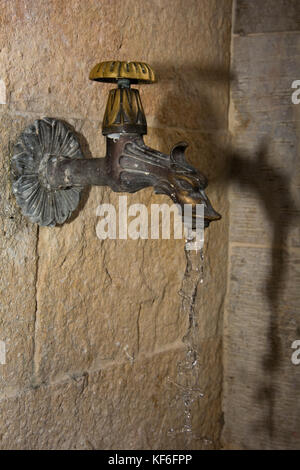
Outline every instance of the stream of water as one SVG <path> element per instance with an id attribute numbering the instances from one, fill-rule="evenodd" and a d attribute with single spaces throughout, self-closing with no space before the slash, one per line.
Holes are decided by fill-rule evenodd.
<path id="1" fill-rule="evenodd" d="M 181 288 L 179 292 L 182 298 L 182 304 L 181 308 L 182 314 L 188 316 L 188 329 L 183 341 L 186 347 L 185 357 L 177 366 L 177 375 L 174 380 L 168 377 L 169 383 L 176 387 L 178 391 L 177 397 L 182 401 L 183 407 L 183 426 L 179 429 L 170 429 L 168 434 L 175 437 L 179 434 L 184 435 L 185 445 L 188 447 L 191 440 L 200 440 L 203 445 L 211 445 L 213 442 L 206 437 L 200 435 L 194 430 L 193 419 L 193 410 L 195 402 L 199 401 L 204 395 L 201 389 L 200 380 L 199 347 L 199 311 L 195 311 L 195 302 L 199 286 L 204 283 L 204 257 L 202 248 L 191 250 L 191 243 L 195 243 L 192 236 L 187 237 L 185 246 L 186 264 L 186 269 Z"/>

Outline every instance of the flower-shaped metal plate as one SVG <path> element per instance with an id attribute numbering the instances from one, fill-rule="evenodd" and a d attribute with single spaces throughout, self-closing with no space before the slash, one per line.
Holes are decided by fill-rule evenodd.
<path id="1" fill-rule="evenodd" d="M 75 135 L 62 121 L 51 118 L 43 118 L 34 122 L 23 131 L 15 145 L 11 162 L 13 182 L 12 186 L 17 202 L 21 208 L 23 215 L 27 216 L 31 222 L 44 226 L 54 226 L 65 222 L 78 205 L 80 197 L 81 187 L 73 187 L 62 189 L 51 188 L 45 180 L 44 171 L 48 159 L 56 156 L 79 159 L 84 158 L 78 141 Z"/>

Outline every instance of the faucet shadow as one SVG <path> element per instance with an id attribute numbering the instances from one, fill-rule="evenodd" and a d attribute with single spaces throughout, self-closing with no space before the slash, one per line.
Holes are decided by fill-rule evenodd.
<path id="1" fill-rule="evenodd" d="M 191 114 L 200 116 L 200 121 L 206 119 L 214 133 L 199 129 L 205 136 L 206 146 L 209 150 L 213 166 L 207 161 L 201 162 L 201 155 L 193 157 L 193 163 L 208 177 L 209 183 L 213 178 L 213 184 L 220 185 L 227 187 L 238 186 L 251 191 L 259 197 L 260 205 L 272 227 L 271 244 L 271 265 L 262 287 L 270 308 L 270 312 L 268 328 L 267 347 L 268 351 L 262 359 L 262 367 L 266 374 L 265 382 L 257 391 L 256 400 L 267 403 L 268 409 L 268 416 L 264 423 L 258 425 L 259 428 L 264 427 L 272 440 L 275 432 L 274 414 L 276 399 L 276 379 L 282 362 L 284 358 L 283 354 L 280 333 L 280 321 L 279 314 L 282 290 L 288 269 L 286 253 L 288 235 L 292 227 L 299 223 L 300 217 L 300 208 L 296 205 L 290 190 L 290 182 L 288 176 L 270 164 L 268 158 L 268 141 L 265 137 L 260 143 L 258 150 L 246 160 L 245 155 L 239 155 L 231 145 L 215 143 L 214 135 L 221 130 L 219 123 L 226 121 L 227 116 L 218 116 L 217 112 L 212 108 L 209 97 L 200 94 L 195 101 L 189 102 Z M 180 72 L 185 75 L 187 69 L 191 78 L 200 82 L 204 80 L 214 80 L 214 86 L 221 86 L 229 91 L 230 82 L 237 78 L 225 70 L 203 70 L 198 66 L 189 65 Z M 160 106 L 158 115 L 163 115 L 166 121 L 172 121 L 172 100 L 179 99 L 166 95 Z M 156 65 L 161 80 L 171 80 L 176 67 L 160 67 Z M 183 116 L 182 123 L 182 128 L 188 130 Z M 184 100 L 185 96 L 179 98 Z"/>
<path id="2" fill-rule="evenodd" d="M 271 254 L 272 260 L 269 272 L 265 282 L 264 291 L 270 307 L 270 313 L 268 329 L 268 351 L 262 359 L 262 364 L 266 374 L 265 382 L 257 392 L 257 400 L 268 403 L 268 415 L 265 425 L 272 440 L 276 431 L 274 419 L 276 400 L 276 385 L 275 380 L 284 359 L 284 353 L 280 333 L 280 308 L 281 298 L 287 276 L 287 242 L 290 229 L 299 222 L 300 211 L 294 201 L 290 191 L 289 178 L 279 170 L 267 163 L 268 147 L 267 142 L 262 142 L 260 148 L 257 152 L 255 158 L 250 160 L 241 159 L 238 155 L 231 155 L 230 159 L 231 167 L 230 180 L 235 184 L 250 189 L 258 195 L 266 216 L 269 220 L 272 227 Z"/>

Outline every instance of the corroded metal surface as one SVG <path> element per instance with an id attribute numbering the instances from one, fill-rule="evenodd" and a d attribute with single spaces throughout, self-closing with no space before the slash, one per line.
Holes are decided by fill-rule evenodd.
<path id="1" fill-rule="evenodd" d="M 50 161 L 54 164 L 57 158 L 62 156 L 69 161 L 76 159 L 82 159 L 83 155 L 76 137 L 63 122 L 50 118 L 45 118 L 37 120 L 23 131 L 15 145 L 11 162 L 13 183 L 12 188 L 23 214 L 29 218 L 31 222 L 46 226 L 52 226 L 64 223 L 78 205 L 80 197 L 81 186 L 71 187 L 67 185 L 63 190 L 50 184 L 46 177 L 46 169 Z"/>
<path id="2" fill-rule="evenodd" d="M 51 188 L 62 191 L 71 187 L 75 188 L 87 185 L 94 185 L 109 186 L 114 192 L 123 192 L 134 193 L 144 188 L 152 186 L 156 194 L 166 194 L 184 210 L 184 204 L 191 204 L 193 209 L 193 220 L 196 221 L 196 204 L 204 204 L 204 223 L 207 227 L 211 221 L 217 220 L 221 217 L 213 208 L 204 191 L 207 185 L 207 179 L 186 161 L 184 152 L 188 144 L 181 142 L 174 146 L 170 155 L 164 154 L 145 145 L 142 137 L 138 135 L 123 134 L 118 138 L 107 138 L 107 150 L 105 158 L 81 159 L 74 160 L 62 155 L 48 160 L 42 171 L 43 178 Z"/>
<path id="3" fill-rule="evenodd" d="M 31 221 L 43 225 L 51 226 L 63 223 L 77 206 L 79 201 L 80 191 L 85 185 L 93 185 L 110 186 L 113 191 L 133 193 L 151 185 L 157 194 L 165 194 L 184 209 L 184 204 L 191 204 L 193 208 L 193 218 L 196 219 L 196 204 L 204 204 L 204 223 L 207 227 L 211 221 L 220 219 L 220 215 L 214 210 L 204 191 L 207 185 L 207 179 L 186 161 L 184 152 L 188 144 L 181 142 L 174 146 L 169 156 L 146 146 L 141 135 L 135 134 L 124 134 L 116 138 L 107 138 L 107 150 L 105 158 L 84 159 L 77 140 L 73 133 L 59 120 L 46 118 L 36 121 L 22 133 L 15 147 L 12 162 L 14 180 L 13 190 L 24 215 L 28 216 Z"/>
<path id="4" fill-rule="evenodd" d="M 207 185 L 207 178 L 187 162 L 184 153 L 187 146 L 186 142 L 181 142 L 175 145 L 171 151 L 170 155 L 164 154 L 145 145 L 143 138 L 138 136 L 125 142 L 115 165 L 118 171 L 121 191 L 134 192 L 148 186 L 152 186 L 156 194 L 167 194 L 173 201 L 173 202 L 180 205 L 183 213 L 185 204 L 190 204 L 193 209 L 193 219 L 196 219 L 196 204 L 204 204 L 204 223 L 207 227 L 211 221 L 218 220 L 222 217 L 212 208 L 211 204 L 204 191 Z"/>

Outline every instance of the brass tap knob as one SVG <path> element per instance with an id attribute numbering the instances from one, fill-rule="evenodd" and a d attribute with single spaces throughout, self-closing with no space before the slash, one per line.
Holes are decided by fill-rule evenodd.
<path id="1" fill-rule="evenodd" d="M 145 115 L 138 90 L 129 88 L 131 84 L 150 84 L 155 82 L 155 76 L 154 72 L 150 66 L 143 62 L 107 61 L 98 64 L 91 70 L 89 78 L 95 81 L 102 82 L 117 83 L 118 87 L 114 89 L 110 90 L 105 113 L 104 116 L 102 129 L 103 135 L 130 133 L 142 135 L 147 133 L 147 124 Z"/>
<path id="2" fill-rule="evenodd" d="M 155 82 L 155 74 L 151 67 L 147 64 L 143 62 L 113 61 L 106 61 L 98 64 L 94 66 L 89 75 L 90 80 L 93 80 L 101 82 L 109 82 L 113 83 L 123 79 L 129 80 L 131 84 L 150 84 Z"/>

